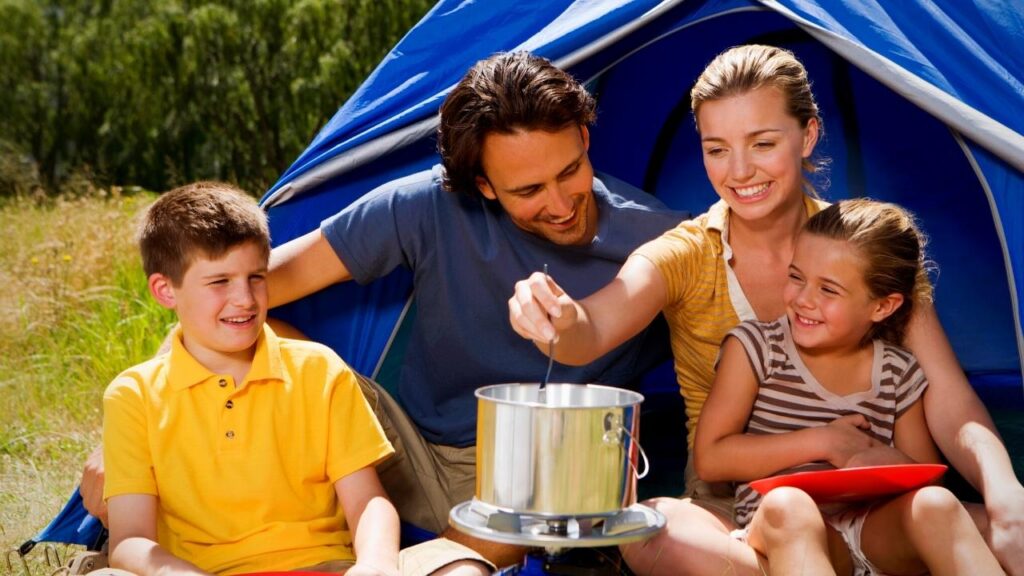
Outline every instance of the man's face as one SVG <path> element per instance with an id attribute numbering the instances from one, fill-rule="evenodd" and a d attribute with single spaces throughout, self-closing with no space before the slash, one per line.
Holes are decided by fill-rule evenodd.
<path id="1" fill-rule="evenodd" d="M 584 245 L 590 243 L 596 234 L 598 211 L 593 192 L 593 169 L 588 159 L 589 133 L 586 127 L 571 126 L 555 132 L 541 130 L 517 131 L 511 134 L 491 133 L 484 138 L 481 157 L 485 177 L 477 177 L 477 186 L 484 197 L 498 201 L 517 227 L 559 245 Z"/>

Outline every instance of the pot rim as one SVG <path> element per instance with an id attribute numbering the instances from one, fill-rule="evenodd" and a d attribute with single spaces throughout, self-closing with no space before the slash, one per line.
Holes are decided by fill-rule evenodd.
<path id="1" fill-rule="evenodd" d="M 516 400 L 492 397 L 487 395 L 488 390 L 503 389 L 513 387 L 539 387 L 539 383 L 503 383 L 484 386 L 476 389 L 474 394 L 478 399 L 497 404 L 556 410 L 587 410 L 628 407 L 638 405 L 644 401 L 644 396 L 638 392 L 622 388 L 598 384 L 560 383 L 547 383 L 547 389 L 568 387 L 577 388 L 597 389 L 621 395 L 625 398 L 618 402 L 611 402 L 587 406 L 570 406 L 554 405 L 536 401 Z"/>

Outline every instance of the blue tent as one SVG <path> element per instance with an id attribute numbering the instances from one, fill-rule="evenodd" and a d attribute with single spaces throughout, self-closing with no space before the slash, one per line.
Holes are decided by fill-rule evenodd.
<path id="1" fill-rule="evenodd" d="M 592 161 L 598 168 L 648 190 L 673 207 L 700 213 L 716 198 L 704 173 L 689 111 L 688 90 L 706 63 L 725 47 L 752 41 L 791 48 L 808 67 L 823 114 L 826 136 L 818 151 L 832 160 L 826 199 L 865 196 L 899 202 L 917 213 L 931 238 L 930 253 L 942 271 L 936 282 L 937 308 L 958 356 L 974 385 L 990 407 L 1024 411 L 1024 387 L 1022 383 L 1024 266 L 1024 64 L 1018 45 L 1024 36 L 1024 12 L 1010 1 L 974 0 L 597 0 L 518 0 L 510 3 L 443 0 L 396 46 L 262 200 L 277 245 L 302 234 L 379 184 L 436 163 L 437 109 L 447 93 L 473 63 L 498 51 L 525 49 L 545 56 L 587 82 L 599 100 L 599 119 L 592 131 Z M 387 380 L 388 352 L 411 300 L 411 275 L 402 269 L 366 288 L 346 282 L 288 306 L 279 315 L 333 348 L 361 372 Z M 82 522 L 83 508 L 72 501 L 71 509 L 33 540 L 95 542 L 98 522 Z M 675 388 L 670 370 L 663 375 L 662 391 Z"/>
<path id="2" fill-rule="evenodd" d="M 474 62 L 498 51 L 526 49 L 547 57 L 588 83 L 599 100 L 597 125 L 592 130 L 592 160 L 596 167 L 650 191 L 671 206 L 699 214 L 716 199 L 703 171 L 687 93 L 706 62 L 727 46 L 757 41 L 791 48 L 808 67 L 823 114 L 826 137 L 817 150 L 832 161 L 823 195 L 829 200 L 862 195 L 899 202 L 916 212 L 931 238 L 930 253 L 942 271 L 936 282 L 938 310 L 960 360 L 984 399 L 992 405 L 1024 409 L 1021 373 L 1024 278 L 1024 84 L 1024 61 L 1012 47 L 1024 36 L 1024 13 L 1008 4 L 978 0 L 833 1 L 675 0 L 537 0 L 510 2 L 441 1 L 391 52 L 263 198 L 276 244 L 303 234 L 378 184 L 436 163 L 437 110 L 445 95 Z M 403 269 L 366 288 L 347 282 L 288 306 L 280 315 L 313 337 L 331 345 L 359 371 L 388 379 L 379 373 L 410 298 L 410 275 Z"/>

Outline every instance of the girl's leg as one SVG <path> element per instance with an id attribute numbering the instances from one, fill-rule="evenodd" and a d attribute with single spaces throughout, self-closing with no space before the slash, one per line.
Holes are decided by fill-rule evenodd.
<path id="1" fill-rule="evenodd" d="M 773 575 L 819 575 L 836 574 L 830 559 L 826 526 L 817 505 L 805 492 L 795 488 L 781 487 L 770 491 L 763 499 L 749 526 L 749 543 L 756 550 L 768 557 L 769 572 Z"/>
<path id="2" fill-rule="evenodd" d="M 987 546 L 974 520 L 957 498 L 944 487 L 930 486 L 898 497 L 874 508 L 866 518 L 861 537 L 861 548 L 870 562 L 883 572 L 894 574 L 916 574 L 928 570 L 935 576 L 963 574 L 996 575 L 1004 574 L 998 562 Z"/>
<path id="3" fill-rule="evenodd" d="M 757 554 L 746 544 L 730 536 L 730 532 L 736 527 L 733 522 L 695 504 L 690 499 L 658 498 L 643 503 L 662 512 L 667 518 L 666 528 L 649 540 L 623 546 L 621 550 L 624 558 L 632 571 L 639 576 L 658 576 L 662 575 L 685 576 L 762 576 L 763 572 L 759 567 Z"/>

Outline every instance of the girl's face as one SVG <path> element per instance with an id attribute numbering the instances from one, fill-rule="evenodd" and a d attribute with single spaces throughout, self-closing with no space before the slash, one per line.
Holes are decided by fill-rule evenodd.
<path id="1" fill-rule="evenodd" d="M 872 297 L 865 282 L 865 259 L 849 243 L 803 232 L 798 237 L 789 271 L 789 279 L 783 294 L 794 340 L 801 349 L 814 352 L 851 351 L 859 349 L 863 339 L 874 323 L 885 319 L 902 304 L 902 296 L 895 294 L 880 298 Z"/>
<path id="2" fill-rule="evenodd" d="M 818 137 L 818 122 L 813 119 L 802 129 L 798 120 L 787 113 L 785 97 L 779 89 L 770 86 L 756 89 L 741 95 L 705 102 L 700 107 L 697 121 L 702 143 L 704 163 L 709 180 L 720 197 L 726 201 L 735 216 L 748 221 L 767 219 L 802 199 L 802 160 L 811 155 Z"/>

